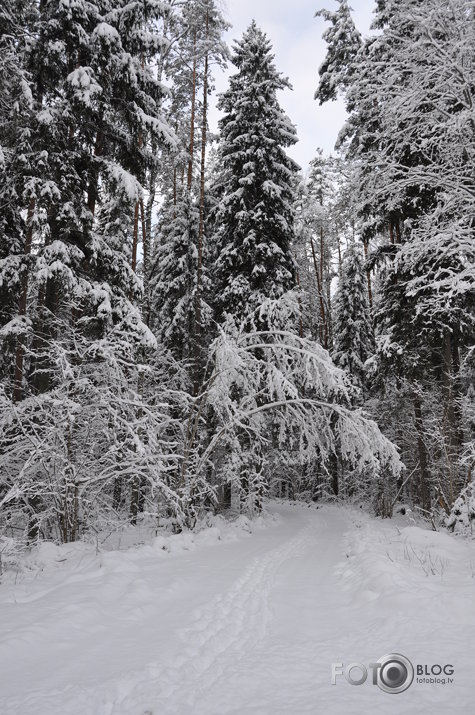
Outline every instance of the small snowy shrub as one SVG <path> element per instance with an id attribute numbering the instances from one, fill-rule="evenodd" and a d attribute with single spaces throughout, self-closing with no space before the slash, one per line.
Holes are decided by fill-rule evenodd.
<path id="1" fill-rule="evenodd" d="M 463 489 L 461 493 L 454 503 L 451 511 L 446 521 L 446 525 L 449 530 L 466 535 L 473 535 L 475 516 L 475 482 L 472 481 L 467 487 Z"/>

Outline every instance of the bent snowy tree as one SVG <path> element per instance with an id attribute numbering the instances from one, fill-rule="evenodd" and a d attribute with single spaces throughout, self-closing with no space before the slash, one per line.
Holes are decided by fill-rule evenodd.
<path id="1" fill-rule="evenodd" d="M 362 412 L 351 408 L 352 386 L 346 373 L 334 365 L 327 351 L 316 343 L 283 327 L 294 322 L 299 309 L 297 297 L 291 293 L 276 301 L 268 300 L 240 325 L 229 319 L 210 348 L 209 360 L 212 366 L 209 379 L 196 402 L 190 418 L 189 442 L 184 460 L 188 476 L 186 480 L 188 492 L 196 491 L 195 479 L 208 468 L 214 488 L 229 487 L 234 498 L 246 511 L 257 512 L 271 487 L 283 493 L 292 488 L 297 473 L 308 467 L 321 472 L 321 483 L 331 483 L 337 495 L 338 488 L 333 471 L 338 461 L 353 472 L 352 493 L 363 492 L 366 480 L 371 480 L 378 499 L 383 501 L 387 511 L 396 490 L 396 481 L 403 468 L 396 447 L 383 436 L 375 422 Z M 198 425 L 205 415 L 213 427 L 210 439 L 201 448 L 191 442 L 197 439 L 197 431 L 191 425 Z M 268 330 L 258 330 L 263 321 L 270 326 Z M 254 317 L 255 329 L 250 328 Z"/>

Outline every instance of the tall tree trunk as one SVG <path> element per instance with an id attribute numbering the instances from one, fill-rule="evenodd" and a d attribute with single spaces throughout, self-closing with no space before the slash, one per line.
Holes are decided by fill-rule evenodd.
<path id="1" fill-rule="evenodd" d="M 139 510 L 140 496 L 140 479 L 137 477 L 135 477 L 132 483 L 132 489 L 130 507 L 130 523 L 135 526 L 137 522 Z"/>
<path id="2" fill-rule="evenodd" d="M 451 506 L 458 495 L 461 485 L 459 478 L 459 467 L 458 463 L 459 451 L 462 439 L 459 418 L 459 412 L 457 402 L 457 387 L 458 375 L 454 369 L 459 365 L 458 347 L 452 334 L 448 329 L 444 330 L 442 356 L 443 360 L 442 377 L 442 390 L 444 406 L 444 423 L 449 472 L 449 498 Z"/>
<path id="3" fill-rule="evenodd" d="M 139 211 L 140 213 L 142 232 L 142 237 L 144 249 L 144 269 L 145 269 L 145 262 L 149 258 L 148 253 L 147 235 L 146 228 L 145 215 L 143 199 L 139 199 L 135 206 L 132 263 L 132 270 L 136 273 L 137 265 L 137 255 L 139 224 Z M 144 500 L 144 493 L 145 485 L 140 477 L 134 477 L 132 484 L 132 490 L 130 508 L 130 522 L 136 526 L 138 514 L 143 508 Z M 143 390 L 143 376 L 141 372 L 138 379 L 138 391 L 140 395 Z M 120 492 L 122 487 L 117 484 L 117 491 Z M 147 259 L 145 257 L 147 251 Z"/>
<path id="4" fill-rule="evenodd" d="M 139 198 L 135 204 L 134 215 L 133 237 L 132 248 L 132 254 L 131 267 L 134 273 L 136 272 L 137 266 L 138 243 L 139 235 L 139 215 L 142 202 L 142 218 L 143 216 L 143 199 Z M 139 132 L 138 141 L 138 147 L 141 151 L 143 144 L 143 136 L 141 132 Z M 145 67 L 145 59 L 143 55 L 141 58 L 141 67 L 143 71 Z"/>
<path id="5" fill-rule="evenodd" d="M 138 236 L 140 201 L 137 201 L 135 206 L 134 215 L 133 233 L 132 250 L 132 254 L 131 267 L 133 272 L 135 273 L 137 269 L 138 240 Z"/>
<path id="6" fill-rule="evenodd" d="M 195 377 L 194 394 L 197 396 L 202 377 L 201 373 L 202 367 L 201 363 L 202 337 L 202 281 L 203 259 L 203 248 L 205 213 L 205 177 L 206 163 L 208 98 L 208 93 L 209 53 L 206 51 L 204 69 L 203 95 L 202 133 L 201 138 L 200 192 L 199 215 L 199 226 L 197 252 L 198 256 L 197 263 L 197 279 L 195 299 L 194 349 L 195 353 Z M 206 40 L 208 40 L 209 32 L 209 12 L 207 9 L 206 16 Z"/>
<path id="7" fill-rule="evenodd" d="M 146 481 L 144 477 L 135 476 L 132 481 L 132 486 L 130 508 L 130 523 L 135 526 L 137 523 L 138 514 L 143 512 L 145 501 Z M 142 398 L 144 390 L 144 374 L 141 370 L 138 377 L 137 392 Z M 139 422 L 143 415 L 143 410 L 139 407 L 138 416 Z M 144 435 L 141 427 L 139 427 L 138 432 L 139 437 L 143 439 Z"/>
<path id="8" fill-rule="evenodd" d="M 341 246 L 339 238 L 337 239 L 338 255 L 339 274 L 340 278 L 342 274 L 342 255 Z"/>
<path id="9" fill-rule="evenodd" d="M 422 411 L 422 401 L 418 393 L 414 391 L 413 396 L 414 418 L 417 437 L 417 444 L 419 467 L 419 498 L 423 509 L 429 512 L 431 507 L 430 486 L 430 476 L 428 464 L 428 457 L 424 437 Z"/>
<path id="10" fill-rule="evenodd" d="M 320 339 L 323 346 L 328 350 L 328 328 L 322 284 L 321 279 L 321 271 L 319 270 L 313 238 L 311 240 L 311 247 L 317 283 L 317 288 L 319 296 L 321 322 L 320 331 Z"/>
<path id="11" fill-rule="evenodd" d="M 152 217 L 156 191 L 156 172 L 153 168 L 150 173 L 147 202 L 144 209 L 143 199 L 141 202 L 142 228 L 143 240 L 144 244 L 143 249 L 144 256 L 143 267 L 144 295 L 144 302 L 143 315 L 145 323 L 150 327 L 151 309 L 151 298 L 149 288 L 151 268 L 151 258 L 153 254 L 152 235 Z"/>
<path id="12" fill-rule="evenodd" d="M 330 462 L 331 484 L 332 490 L 335 496 L 338 497 L 340 490 L 338 474 L 338 457 L 334 454 L 330 454 Z"/>
<path id="13" fill-rule="evenodd" d="M 131 267 L 133 272 L 137 273 L 138 244 L 139 240 L 139 220 L 141 220 L 142 230 L 142 237 L 144 253 L 144 268 L 145 266 L 145 251 L 147 251 L 147 262 L 149 257 L 148 252 L 144 206 L 142 197 L 136 201 L 134 212 L 132 251 Z M 132 484 L 132 490 L 130 506 L 130 520 L 133 525 L 137 523 L 140 501 L 140 492 L 142 484 L 140 477 L 134 477 Z M 141 149 L 143 145 L 143 136 L 140 131 L 138 138 L 138 148 Z M 138 379 L 138 391 L 141 392 L 141 373 Z M 145 66 L 145 60 L 142 55 L 141 62 L 142 71 Z M 117 491 L 121 490 L 121 486 L 117 485 Z"/>
<path id="14" fill-rule="evenodd" d="M 117 476 L 114 482 L 113 493 L 113 509 L 117 511 L 120 507 L 122 499 L 122 478 Z"/>
<path id="15" fill-rule="evenodd" d="M 149 235 L 147 229 L 145 211 L 143 198 L 141 198 L 139 202 L 140 208 L 140 212 L 142 232 L 143 256 L 143 274 L 144 288 L 146 288 L 147 284 L 148 275 L 147 270 L 148 272 L 150 254 L 149 247 Z"/>
<path id="16" fill-rule="evenodd" d="M 156 184 L 157 180 L 156 171 L 154 167 L 150 173 L 147 204 L 145 208 L 146 224 L 146 230 L 148 238 L 148 244 L 149 257 L 152 249 L 152 231 L 153 209 L 156 193 Z"/>
<path id="17" fill-rule="evenodd" d="M 22 399 L 23 391 L 23 372 L 25 351 L 22 342 L 18 342 L 15 359 L 15 374 L 14 379 L 13 402 L 18 402 Z M 33 231 L 33 217 L 36 203 L 34 198 L 30 198 L 27 215 L 27 226 L 24 250 L 24 256 L 27 257 L 31 255 Z M 23 317 L 26 315 L 29 279 L 29 266 L 26 264 L 22 277 L 21 291 L 18 310 L 19 316 Z"/>
<path id="18" fill-rule="evenodd" d="M 37 315 L 34 326 L 31 352 L 33 356 L 30 366 L 31 383 L 35 391 L 39 394 L 45 394 L 51 388 L 53 373 L 53 367 L 51 351 L 51 344 L 58 334 L 58 324 L 54 322 L 59 314 L 59 306 L 62 286 L 58 278 L 53 276 L 48 278 L 45 283 L 41 285 L 38 294 L 36 311 Z M 49 206 L 47 221 L 49 229 L 45 242 L 45 247 L 53 243 L 60 238 L 60 229 L 57 218 L 58 212 L 58 206 Z"/>
<path id="19" fill-rule="evenodd" d="M 187 190 L 191 192 L 193 174 L 194 152 L 195 121 L 196 109 L 196 93 L 197 63 L 196 54 L 197 32 L 195 28 L 193 35 L 193 45 L 194 55 L 193 59 L 192 82 L 191 109 L 190 132 L 189 157 L 187 181 Z"/>
<path id="20" fill-rule="evenodd" d="M 320 230 L 320 284 L 323 291 L 324 277 L 324 235 L 323 226 Z"/>
<path id="21" fill-rule="evenodd" d="M 371 272 L 367 267 L 366 271 L 368 291 L 368 299 L 371 311 L 373 307 L 373 294 L 372 287 Z M 368 261 L 369 251 L 368 240 L 363 241 L 365 261 Z"/>
<path id="22" fill-rule="evenodd" d="M 89 182 L 87 194 L 87 205 L 93 217 L 95 215 L 96 205 L 98 194 L 98 175 L 99 177 L 98 168 L 93 160 L 92 165 L 91 176 Z M 103 136 L 101 132 L 97 132 L 94 150 L 94 157 L 101 156 L 103 151 Z"/>
<path id="23" fill-rule="evenodd" d="M 392 219 L 391 219 L 389 223 L 390 243 L 392 245 L 396 244 L 395 243 L 394 230 L 394 225 Z"/>
<path id="24" fill-rule="evenodd" d="M 399 221 L 400 220 L 396 221 L 396 240 L 397 244 L 401 244 L 402 243 L 402 239 L 400 223 Z"/>
<path id="25" fill-rule="evenodd" d="M 296 281 L 299 292 L 298 294 L 299 312 L 299 335 L 302 339 L 304 334 L 303 317 L 303 307 L 301 293 L 301 288 L 300 273 L 297 267 L 296 274 Z"/>
<path id="26" fill-rule="evenodd" d="M 329 279 L 327 279 L 326 284 L 326 305 L 325 309 L 326 317 L 326 349 L 331 349 L 333 345 L 333 324 L 331 311 L 329 307 L 331 304 L 331 283 Z"/>

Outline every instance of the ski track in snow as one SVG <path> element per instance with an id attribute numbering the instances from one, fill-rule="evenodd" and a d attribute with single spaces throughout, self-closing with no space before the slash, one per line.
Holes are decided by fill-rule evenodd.
<path id="1" fill-rule="evenodd" d="M 447 565 L 440 556 L 441 572 L 455 564 L 446 581 L 423 573 L 416 558 L 407 559 L 409 538 L 414 555 L 420 548 L 435 548 L 424 531 L 409 529 L 401 539 L 391 522 L 376 522 L 353 510 L 324 507 L 319 510 L 279 504 L 280 523 L 230 543 L 203 546 L 190 554 L 173 554 L 165 561 L 144 552 L 114 554 L 104 560 L 104 568 L 88 573 L 73 573 L 49 590 L 40 582 L 33 583 L 30 593 L 18 588 L 18 604 L 13 586 L 6 587 L 5 607 L 0 588 L 0 607 L 13 621 L 0 625 L 0 667 L 5 679 L 0 695 L 0 715 L 322 715 L 362 715 L 367 712 L 390 715 L 470 711 L 472 697 L 470 663 L 475 663 L 475 580 L 463 572 L 474 551 L 444 535 L 436 535 L 447 550 Z M 371 662 L 388 652 L 400 652 L 438 662 L 443 657 L 456 662 L 456 683 L 452 686 L 415 686 L 397 697 L 386 694 L 370 684 L 355 689 L 342 680 L 335 687 L 330 684 L 331 662 Z"/>
<path id="2" fill-rule="evenodd" d="M 172 715 L 183 712 L 183 705 L 175 705 L 180 701 L 191 709 L 196 708 L 202 709 L 202 705 L 196 702 L 196 692 L 204 693 L 211 688 L 228 672 L 232 673 L 239 664 L 264 638 L 270 616 L 269 597 L 279 566 L 305 546 L 309 538 L 309 529 L 304 529 L 302 534 L 262 557 L 255 558 L 242 577 L 224 594 L 216 597 L 209 605 L 195 612 L 192 624 L 180 632 L 183 643 L 193 643 L 186 648 L 183 656 L 162 677 L 167 686 L 162 695 L 164 700 L 157 712 Z"/>

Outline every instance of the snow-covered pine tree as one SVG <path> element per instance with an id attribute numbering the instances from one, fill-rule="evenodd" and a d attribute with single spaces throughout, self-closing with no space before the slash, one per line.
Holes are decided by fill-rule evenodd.
<path id="1" fill-rule="evenodd" d="M 275 68 L 270 42 L 254 21 L 240 41 L 236 43 L 232 60 L 238 71 L 231 77 L 228 90 L 221 96 L 219 104 L 225 115 L 220 122 L 220 156 L 224 194 L 217 215 L 218 234 L 215 238 L 219 252 L 216 267 L 216 288 L 215 301 L 217 318 L 221 322 L 226 314 L 231 314 L 237 320 L 243 320 L 268 298 L 276 299 L 295 285 L 295 266 L 291 249 L 294 227 L 295 177 L 298 167 L 286 154 L 285 149 L 296 142 L 295 129 L 280 107 L 277 96 L 278 91 L 291 85 Z"/>
<path id="2" fill-rule="evenodd" d="M 170 103 L 167 107 L 171 121 L 175 124 L 179 140 L 177 147 L 162 167 L 162 182 L 164 190 L 164 200 L 156 230 L 150 276 L 151 325 L 165 354 L 170 378 L 175 390 L 172 400 L 174 414 L 179 414 L 183 425 L 192 425 L 194 401 L 205 378 L 206 348 L 212 338 L 211 313 L 208 303 L 210 284 L 208 275 L 207 194 L 208 102 L 213 83 L 213 66 L 226 64 L 228 52 L 222 37 L 227 25 L 215 0 L 187 0 L 177 13 L 169 50 L 165 56 L 164 71 L 172 83 Z M 195 458 L 206 435 L 206 426 L 201 419 L 198 424 L 183 430 L 176 443 L 177 465 L 170 476 L 171 482 L 177 486 L 184 504 L 188 524 L 194 523 L 195 515 L 205 502 L 213 503 L 205 475 L 194 471 Z"/>
<path id="3" fill-rule="evenodd" d="M 345 253 L 338 288 L 333 300 L 334 324 L 334 335 L 332 357 L 335 363 L 350 374 L 355 385 L 359 388 L 364 388 L 366 384 L 365 362 L 374 355 L 375 349 L 374 333 L 371 319 L 362 251 L 356 242 L 352 242 Z"/>
<path id="4" fill-rule="evenodd" d="M 313 221 L 314 217 L 313 204 L 309 206 L 307 190 L 305 181 L 301 181 L 297 188 L 294 255 L 296 266 L 296 276 L 299 293 L 299 332 L 301 336 L 310 335 L 323 345 L 325 337 L 325 316 L 325 309 L 320 288 L 320 275 L 318 271 L 318 265 L 313 265 L 311 259 L 311 246 L 314 235 L 313 230 Z"/>
<path id="5" fill-rule="evenodd" d="M 302 299 L 304 313 L 312 310 L 311 320 L 316 327 L 319 341 L 326 349 L 330 348 L 332 337 L 332 323 L 330 307 L 330 294 L 331 282 L 334 276 L 332 264 L 337 235 L 334 229 L 334 217 L 329 221 L 329 210 L 334 192 L 334 183 L 330 173 L 331 161 L 324 157 L 321 149 L 310 163 L 308 173 L 300 186 L 296 204 L 296 217 L 297 239 L 295 252 L 297 257 L 299 270 L 299 282 L 304 291 Z M 304 321 L 308 323 L 309 315 Z"/>
<path id="6" fill-rule="evenodd" d="M 153 313 L 161 319 L 154 321 L 163 344 L 171 349 L 176 359 L 186 362 L 189 371 L 193 370 L 195 383 L 202 379 L 201 354 L 205 337 L 209 333 L 210 313 L 207 303 L 209 281 L 207 276 L 205 223 L 206 203 L 205 179 L 208 138 L 208 101 L 212 83 L 212 66 L 225 64 L 228 52 L 222 37 L 227 25 L 214 0 L 187 0 L 177 15 L 172 30 L 174 38 L 164 60 L 164 72 L 173 82 L 169 114 L 176 127 L 179 140 L 177 148 L 163 167 L 163 182 L 166 196 L 157 231 L 150 277 Z M 200 128 L 200 140 L 196 139 Z"/>

